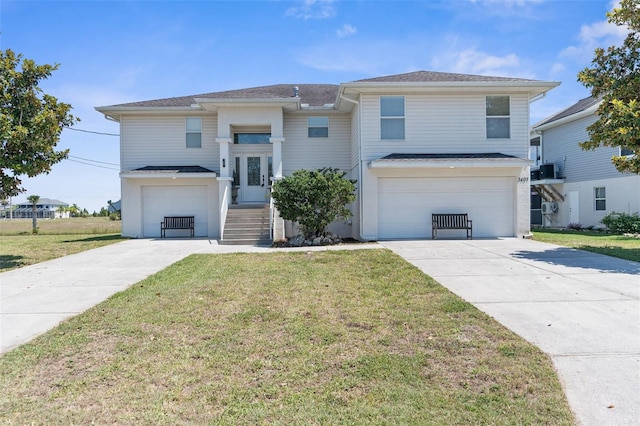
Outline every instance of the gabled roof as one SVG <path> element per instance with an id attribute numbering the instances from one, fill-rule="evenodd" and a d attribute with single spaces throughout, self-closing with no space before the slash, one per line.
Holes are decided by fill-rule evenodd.
<path id="1" fill-rule="evenodd" d="M 580 100 L 576 103 L 565 109 L 533 125 L 532 127 L 535 128 L 541 127 L 560 120 L 586 111 L 596 106 L 601 102 L 602 98 L 600 97 L 596 98 L 591 96 Z"/>

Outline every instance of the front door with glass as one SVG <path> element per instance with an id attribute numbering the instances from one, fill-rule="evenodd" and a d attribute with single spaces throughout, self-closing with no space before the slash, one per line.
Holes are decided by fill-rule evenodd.
<path id="1" fill-rule="evenodd" d="M 240 184 L 239 197 L 239 202 L 244 203 L 267 203 L 271 182 L 271 155 L 264 153 L 247 153 L 236 156 L 236 167 L 239 167 Z"/>

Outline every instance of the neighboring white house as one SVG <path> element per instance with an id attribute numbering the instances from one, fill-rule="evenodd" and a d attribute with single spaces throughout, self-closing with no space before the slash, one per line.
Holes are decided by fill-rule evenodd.
<path id="1" fill-rule="evenodd" d="M 594 150 L 583 151 L 578 144 L 590 139 L 586 128 L 597 120 L 597 109 L 601 101 L 595 98 L 589 97 L 532 126 L 533 144 L 537 146 L 540 168 L 532 171 L 532 192 L 540 194 L 532 200 L 532 223 L 552 227 L 565 227 L 571 224 L 579 224 L 583 226 L 603 226 L 600 222 L 605 215 L 613 211 L 631 213 L 640 211 L 640 175 L 617 172 L 610 159 L 614 156 L 634 154 L 614 147 L 600 147 Z"/>
<path id="2" fill-rule="evenodd" d="M 59 200 L 44 198 L 40 198 L 36 205 L 36 214 L 37 218 L 49 219 L 60 218 L 69 218 L 69 211 L 65 209 L 70 205 Z M 16 208 L 13 210 L 12 217 L 17 219 L 24 218 L 33 218 L 33 205 L 29 201 L 25 201 L 16 205 Z"/>
<path id="3" fill-rule="evenodd" d="M 123 235 L 133 237 L 159 237 L 162 218 L 169 215 L 195 215 L 195 236 L 224 239 L 234 171 L 239 172 L 239 204 L 269 203 L 270 183 L 299 169 L 338 168 L 357 181 L 357 200 L 351 207 L 353 218 L 333 225 L 342 236 L 365 240 L 431 237 L 431 213 L 468 213 L 473 222 L 474 237 L 511 237 L 529 234 L 529 104 L 536 98 L 560 83 L 523 79 L 420 71 L 332 85 L 322 84 L 284 84 L 100 107 L 95 108 L 107 118 L 120 123 L 121 174 Z M 292 229 L 273 213 L 273 239 L 290 236 Z M 463 237 L 460 231 L 443 232 L 442 237 Z"/>

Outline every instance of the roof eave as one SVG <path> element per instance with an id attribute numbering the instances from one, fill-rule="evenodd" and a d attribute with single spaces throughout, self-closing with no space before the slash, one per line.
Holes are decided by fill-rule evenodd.
<path id="1" fill-rule="evenodd" d="M 124 171 L 119 174 L 121 178 L 138 179 L 156 179 L 160 178 L 167 179 L 190 179 L 217 178 L 217 174 L 214 172 L 202 173 L 204 172 L 196 173 L 181 173 L 174 171 Z"/>
<path id="2" fill-rule="evenodd" d="M 512 91 L 523 91 L 530 92 L 534 95 L 546 92 L 560 85 L 560 82 L 537 81 L 430 81 L 428 82 L 351 82 L 341 84 L 341 94 L 346 89 L 351 89 L 362 92 L 372 92 L 391 89 L 397 90 L 402 89 L 406 90 L 419 89 L 438 91 L 462 88 L 477 91 L 484 91 L 488 89 L 502 89 Z"/>
<path id="3" fill-rule="evenodd" d="M 435 168 L 493 168 L 497 167 L 508 168 L 520 168 L 525 167 L 531 164 L 530 160 L 519 158 L 501 158 L 497 159 L 405 159 L 401 160 L 393 159 L 379 159 L 368 162 L 368 168 L 373 169 L 380 169 Z"/>
<path id="4" fill-rule="evenodd" d="M 297 110 L 301 108 L 301 99 L 293 97 L 288 99 L 286 98 L 194 98 L 194 100 L 198 106 L 204 110 L 209 111 L 215 111 L 220 107 L 243 107 L 260 106 L 258 107 L 270 106 L 281 107 L 287 110 Z"/>
<path id="5" fill-rule="evenodd" d="M 193 105 L 191 106 L 175 106 L 171 107 L 167 106 L 111 106 L 95 107 L 94 109 L 108 117 L 109 117 L 116 121 L 119 121 L 121 116 L 125 114 L 155 114 L 159 113 L 164 114 L 170 114 L 178 112 L 188 112 L 192 113 L 200 110 L 199 106 L 194 107 Z"/>
<path id="6" fill-rule="evenodd" d="M 531 127 L 535 131 L 541 131 L 561 125 L 570 122 L 586 117 L 596 114 L 599 106 L 601 102 L 599 102 L 584 110 L 575 113 L 565 117 L 545 123 L 546 120 L 543 120 L 541 125 L 535 124 Z"/>

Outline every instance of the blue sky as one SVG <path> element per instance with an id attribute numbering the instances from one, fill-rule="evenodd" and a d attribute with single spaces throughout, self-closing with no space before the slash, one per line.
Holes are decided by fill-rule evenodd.
<path id="1" fill-rule="evenodd" d="M 60 69 L 41 85 L 45 91 L 74 106 L 73 114 L 83 120 L 74 127 L 86 131 L 118 134 L 118 125 L 104 119 L 93 107 L 129 102 L 273 84 L 329 83 L 333 84 L 378 76 L 422 70 L 519 77 L 562 82 L 546 98 L 531 105 L 533 123 L 590 94 L 576 79 L 577 73 L 592 62 L 594 48 L 620 43 L 625 35 L 621 28 L 607 24 L 605 13 L 615 5 L 611 0 L 467 0 L 387 1 L 329 0 L 285 1 L 62 1 L 1 0 L 0 4 L 0 49 L 11 49 L 38 63 L 60 63 Z M 120 198 L 118 137 L 64 129 L 58 148 L 70 148 L 70 159 L 54 166 L 50 174 L 24 180 L 27 192 L 12 200 L 17 203 L 34 194 L 76 204 L 92 212 Z"/>

